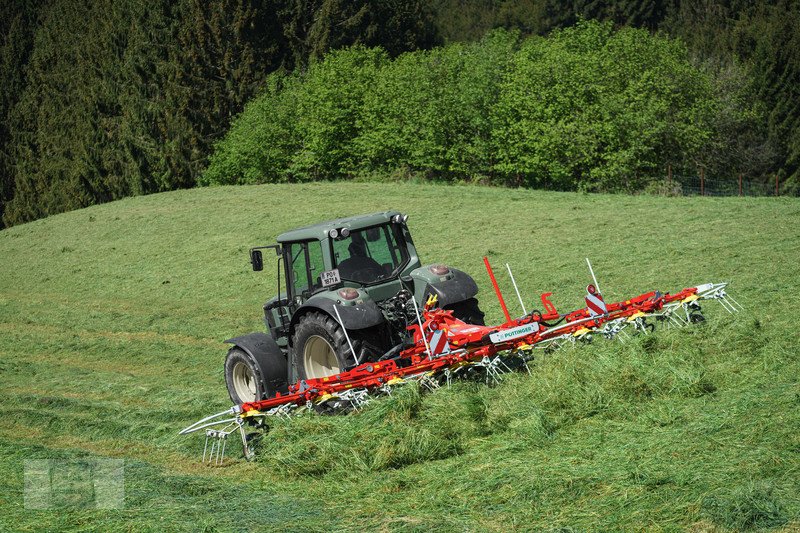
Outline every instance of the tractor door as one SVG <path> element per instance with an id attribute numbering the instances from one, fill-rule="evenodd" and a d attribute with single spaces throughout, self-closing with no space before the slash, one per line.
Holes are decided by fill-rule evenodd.
<path id="1" fill-rule="evenodd" d="M 288 296 L 292 312 L 303 303 L 314 293 L 322 288 L 320 276 L 324 269 L 322 250 L 320 241 L 315 240 L 291 243 L 284 246 Z"/>

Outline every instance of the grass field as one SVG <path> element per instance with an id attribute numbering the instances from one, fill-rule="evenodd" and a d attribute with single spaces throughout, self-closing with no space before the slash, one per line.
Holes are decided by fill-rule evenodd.
<path id="1" fill-rule="evenodd" d="M 0 231 L 0 530 L 396 530 L 506 530 L 510 529 L 641 530 L 800 529 L 800 363 L 797 317 L 800 301 L 800 201 L 789 199 L 636 197 L 399 184 L 317 184 L 198 189 L 129 199 L 45 219 Z M 510 375 L 497 387 L 466 383 L 426 396 L 409 387 L 351 417 L 306 417 L 274 427 L 256 462 L 232 461 L 219 469 L 201 466 L 202 437 L 177 437 L 177 430 L 201 417 L 229 407 L 222 369 L 227 337 L 262 329 L 261 304 L 276 291 L 273 268 L 255 274 L 248 268 L 247 247 L 271 243 L 279 232 L 304 223 L 389 208 L 405 211 L 424 262 L 444 261 L 476 276 L 489 322 L 502 317 L 480 259 L 487 254 L 498 268 L 508 261 L 528 302 L 547 290 L 560 311 L 579 308 L 588 278 L 583 257 L 591 257 L 607 301 L 655 289 L 670 290 L 725 279 L 747 311 L 733 317 L 709 303 L 706 326 L 666 331 L 624 345 L 600 342 L 558 352 L 534 363 L 533 375 Z M 96 458 L 125 459 L 123 509 L 98 510 L 80 493 L 87 480 L 58 467 Z M 52 510 L 25 509 L 23 466 L 28 459 L 53 459 Z M 512 306 L 510 281 L 499 279 Z"/>

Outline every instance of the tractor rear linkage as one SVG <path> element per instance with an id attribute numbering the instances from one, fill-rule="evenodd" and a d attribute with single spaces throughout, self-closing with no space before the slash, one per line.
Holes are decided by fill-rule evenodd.
<path id="1" fill-rule="evenodd" d="M 528 368 L 527 363 L 533 356 L 534 348 L 549 352 L 577 342 L 591 342 L 594 334 L 624 342 L 631 337 L 625 329 L 632 328 L 634 334 L 648 334 L 656 328 L 654 321 L 669 327 L 680 327 L 704 321 L 699 301 L 717 300 L 727 312 L 733 313 L 742 309 L 741 305 L 726 292 L 727 282 L 706 284 L 684 289 L 674 294 L 653 291 L 619 302 L 607 304 L 603 301 L 591 264 L 587 261 L 594 283 L 588 286 L 585 298 L 587 306 L 567 314 L 559 314 L 549 300 L 550 292 L 540 295 L 545 312 L 534 311 L 527 313 L 510 269 L 509 274 L 525 314 L 519 318 L 511 318 L 488 260 L 483 259 L 506 319 L 500 326 L 481 326 L 468 324 L 453 317 L 453 312 L 436 307 L 436 298 L 430 298 L 421 311 L 416 309 L 417 323 L 409 327 L 414 343 L 394 357 L 362 364 L 343 372 L 323 378 L 303 380 L 289 386 L 289 392 L 266 399 L 242 404 L 200 420 L 179 432 L 185 434 L 205 430 L 206 439 L 202 461 L 222 465 L 228 437 L 236 431 L 240 435 L 245 459 L 254 457 L 247 430 L 267 428 L 267 417 L 287 417 L 304 412 L 340 412 L 359 409 L 376 396 L 391 394 L 393 387 L 414 381 L 431 390 L 469 372 L 483 376 L 487 383 L 498 381 L 501 374 L 512 369 Z"/>

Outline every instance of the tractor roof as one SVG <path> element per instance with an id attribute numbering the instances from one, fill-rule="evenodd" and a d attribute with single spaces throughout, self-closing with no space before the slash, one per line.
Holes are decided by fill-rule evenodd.
<path id="1" fill-rule="evenodd" d="M 295 229 L 286 232 L 278 236 L 277 241 L 281 243 L 308 240 L 321 240 L 327 237 L 328 233 L 331 229 L 347 228 L 351 231 L 386 223 L 391 221 L 392 216 L 400 214 L 398 211 L 387 211 L 370 214 L 355 216 L 337 219 Z"/>

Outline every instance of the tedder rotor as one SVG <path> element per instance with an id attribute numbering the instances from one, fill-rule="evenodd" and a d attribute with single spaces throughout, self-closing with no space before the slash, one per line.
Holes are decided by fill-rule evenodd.
<path id="1" fill-rule="evenodd" d="M 432 390 L 454 379 L 478 375 L 488 383 L 498 381 L 503 373 L 518 369 L 530 371 L 528 364 L 537 349 L 551 351 L 596 337 L 624 342 L 633 334 L 649 335 L 658 324 L 672 328 L 705 321 L 700 302 L 717 301 L 731 314 L 743 309 L 726 291 L 728 283 L 706 283 L 671 293 L 652 291 L 615 303 L 605 303 L 590 262 L 586 259 L 593 282 L 586 287 L 585 307 L 563 314 L 558 312 L 546 293 L 541 295 L 542 310 L 527 312 L 509 265 L 508 272 L 524 314 L 512 319 L 487 258 L 483 259 L 506 320 L 500 325 L 486 326 L 476 300 L 477 287 L 469 275 L 441 264 L 421 267 L 406 226 L 407 216 L 392 212 L 338 220 L 284 234 L 275 247 L 286 272 L 286 291 L 264 305 L 271 336 L 257 333 L 227 341 L 233 344 L 226 360 L 226 380 L 234 407 L 199 420 L 179 433 L 205 432 L 204 462 L 222 463 L 229 436 L 238 435 L 245 458 L 252 459 L 251 431 L 268 431 L 270 417 L 289 417 L 307 412 L 330 413 L 355 411 L 377 396 L 390 394 L 394 388 L 411 382 Z M 261 248 L 250 250 L 254 270 L 262 270 Z M 309 251 L 319 246 L 318 263 L 312 264 Z"/>

